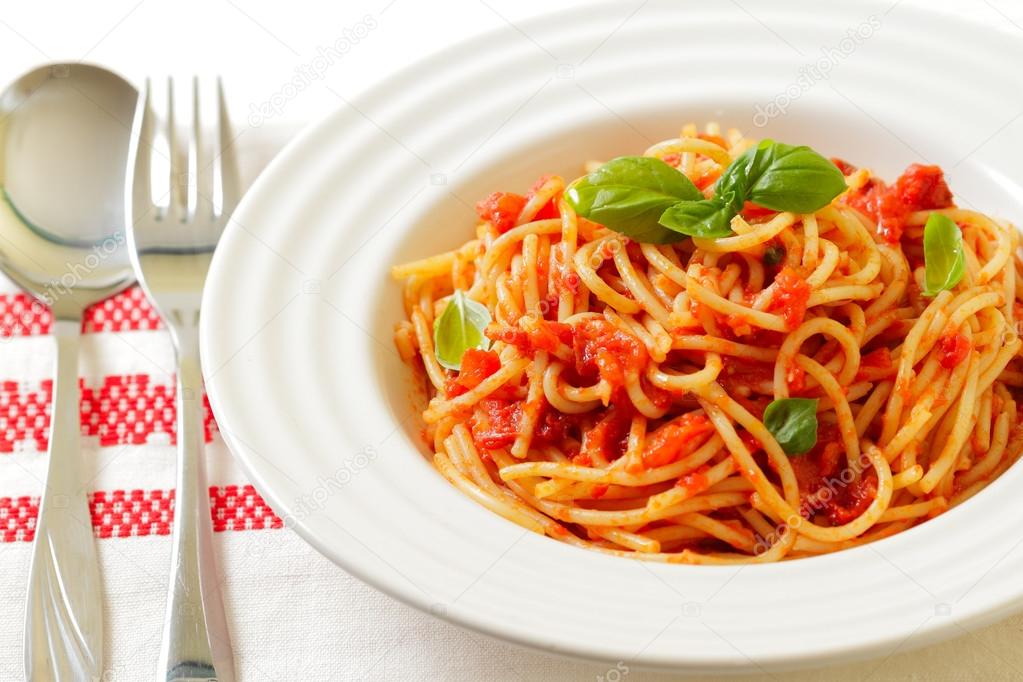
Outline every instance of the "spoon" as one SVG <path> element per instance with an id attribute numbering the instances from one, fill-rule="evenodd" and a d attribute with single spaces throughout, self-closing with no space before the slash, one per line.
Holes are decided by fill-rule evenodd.
<path id="1" fill-rule="evenodd" d="M 39 506 L 27 596 L 25 632 L 25 671 L 27 680 L 89 680 L 102 678 L 102 611 L 100 578 L 82 469 L 78 371 L 79 343 L 84 309 L 132 284 L 133 274 L 126 247 L 123 212 L 128 143 L 137 93 L 133 86 L 115 74 L 98 67 L 75 63 L 44 66 L 22 76 L 0 95 L 0 270 L 28 293 L 51 308 L 57 348 L 46 481 Z"/>

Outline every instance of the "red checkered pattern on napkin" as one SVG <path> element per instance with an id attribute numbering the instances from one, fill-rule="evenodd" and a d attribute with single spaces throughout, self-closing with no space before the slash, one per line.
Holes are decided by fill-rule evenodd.
<path id="1" fill-rule="evenodd" d="M 148 450 L 148 460 L 162 473 L 173 471 L 176 417 L 174 379 L 168 375 L 112 372 L 99 377 L 80 378 L 83 457 L 111 458 L 101 469 L 105 478 L 118 477 L 118 467 L 140 473 L 128 455 L 110 449 L 134 445 Z M 51 378 L 28 379 L 16 376 L 0 376 L 0 452 L 14 459 L 0 458 L 0 542 L 28 542 L 33 539 L 38 508 L 38 490 L 11 490 L 5 480 L 25 481 L 25 476 L 3 477 L 4 466 L 17 473 L 35 466 L 42 473 L 50 425 L 50 408 L 53 386 Z M 122 538 L 170 534 L 173 517 L 173 479 L 161 487 L 136 487 L 128 480 L 113 488 L 90 489 L 90 509 L 97 538 Z M 163 334 L 160 320 L 138 287 L 133 287 L 89 309 L 82 330 L 97 341 L 87 347 L 98 352 L 100 358 L 89 358 L 92 367 L 118 363 L 133 348 L 131 334 Z M 281 529 L 282 523 L 251 486 L 237 481 L 210 486 L 211 514 L 215 531 Z M 49 334 L 53 320 L 49 310 L 21 292 L 0 293 L 0 335 L 8 344 L 33 343 L 27 337 Z M 206 443 L 214 441 L 216 426 L 204 396 Z"/>

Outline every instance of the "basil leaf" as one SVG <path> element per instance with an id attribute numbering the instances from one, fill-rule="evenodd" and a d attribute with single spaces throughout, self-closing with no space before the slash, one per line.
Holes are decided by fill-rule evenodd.
<path id="1" fill-rule="evenodd" d="M 796 146 L 765 140 L 733 161 L 719 179 L 715 187 L 717 193 L 733 192 L 736 198 L 750 201 L 769 209 L 799 213 L 810 213 L 826 206 L 847 188 L 844 176 L 834 164 L 807 146 Z"/>
<path id="2" fill-rule="evenodd" d="M 816 414 L 818 399 L 787 398 L 773 401 L 767 407 L 764 413 L 764 424 L 787 455 L 800 455 L 808 451 L 816 444 L 818 425 Z"/>
<path id="3" fill-rule="evenodd" d="M 965 269 L 965 259 L 963 250 L 961 230 L 953 220 L 940 213 L 931 213 L 925 225 L 923 242 L 925 265 L 925 286 L 924 295 L 933 297 L 943 290 L 949 290 L 955 287 L 963 277 Z"/>
<path id="4" fill-rule="evenodd" d="M 460 290 L 456 290 L 442 314 L 434 320 L 434 342 L 435 352 L 438 362 L 447 369 L 460 370 L 463 355 L 469 348 L 479 348 L 485 350 L 489 348 L 489 339 L 484 335 L 484 331 L 492 319 L 487 307 L 469 298 Z"/>
<path id="5" fill-rule="evenodd" d="M 682 239 L 681 235 L 658 225 L 658 219 L 666 209 L 680 201 L 702 200 L 703 195 L 684 174 L 659 159 L 651 157 L 618 157 L 608 162 L 570 186 L 565 193 L 566 200 L 578 214 L 638 241 L 649 243 L 668 243 Z"/>
<path id="6" fill-rule="evenodd" d="M 659 223 L 664 226 L 676 232 L 686 235 L 707 238 L 725 237 L 732 234 L 730 222 L 735 213 L 731 206 L 716 198 L 697 201 L 686 201 L 680 202 L 670 207 L 660 216 Z"/>

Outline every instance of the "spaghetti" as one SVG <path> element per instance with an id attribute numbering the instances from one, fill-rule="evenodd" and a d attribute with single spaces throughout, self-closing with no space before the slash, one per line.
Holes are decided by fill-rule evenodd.
<path id="1" fill-rule="evenodd" d="M 525 528 L 591 550 L 650 560 L 703 564 L 766 562 L 831 552 L 899 533 L 968 499 L 1015 462 L 1023 448 L 1023 420 L 1016 410 L 1023 379 L 1017 323 L 1023 313 L 1023 269 L 1017 231 L 1007 223 L 955 205 L 939 168 L 912 165 L 893 185 L 836 158 L 844 183 L 837 197 L 810 213 L 794 213 L 739 199 L 724 236 L 693 236 L 645 244 L 582 216 L 568 199 L 572 189 L 558 176 L 544 176 L 523 196 L 497 192 L 480 203 L 476 237 L 455 250 L 393 268 L 394 277 L 405 281 L 405 319 L 396 327 L 395 342 L 403 359 L 423 374 L 431 398 L 423 416 L 436 468 L 449 482 L 478 503 Z M 730 170 L 756 143 L 712 124 L 701 133 L 693 126 L 644 152 L 682 174 L 707 198 L 724 196 Z M 941 215 L 961 256 L 959 280 L 931 292 L 933 249 L 930 221 Z M 485 318 L 478 338 L 463 350 L 456 371 L 446 348 L 448 331 L 464 341 L 472 315 Z"/>

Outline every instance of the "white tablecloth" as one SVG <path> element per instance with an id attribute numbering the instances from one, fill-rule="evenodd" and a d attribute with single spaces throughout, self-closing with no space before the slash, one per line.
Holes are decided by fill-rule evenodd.
<path id="1" fill-rule="evenodd" d="M 326 6 L 309 3 L 129 0 L 96 6 L 65 2 L 55 8 L 37 4 L 6 11 L 0 21 L 5 60 L 0 73 L 6 79 L 44 60 L 83 58 L 114 66 L 131 75 L 177 71 L 221 71 L 229 84 L 235 119 L 248 125 L 241 141 L 243 167 L 250 180 L 303 121 L 336 105 L 387 72 L 465 34 L 510 23 L 545 8 L 545 2 L 458 2 L 442 13 L 435 4 L 398 0 Z M 404 606 L 351 578 L 281 525 L 248 484 L 212 426 L 208 448 L 217 520 L 216 546 L 239 675 L 242 680 L 486 679 L 491 680 L 657 680 L 668 676 L 642 672 L 626 661 L 617 667 L 565 660 L 509 646 L 461 629 Z M 128 294 L 93 316 L 87 326 L 81 368 L 91 426 L 83 451 L 90 483 L 106 601 L 106 682 L 151 679 L 158 651 L 169 561 L 168 498 L 173 482 L 171 347 L 138 295 Z M 53 354 L 44 319 L 36 319 L 0 345 L 0 639 L 0 681 L 22 676 L 22 621 L 34 499 L 41 487 L 49 372 Z M 1023 615 L 941 645 L 910 653 L 912 638 L 891 650 L 889 657 L 855 665 L 782 676 L 794 680 L 1023 680 Z M 1004 2 L 941 2 L 948 9 L 1012 27 L 1010 17 L 1022 26 L 1023 11 Z M 8 283 L 0 283 L 0 318 L 19 315 L 25 303 Z M 323 46 L 335 46 L 325 64 Z M 742 4 L 755 12 L 754 0 Z"/>

